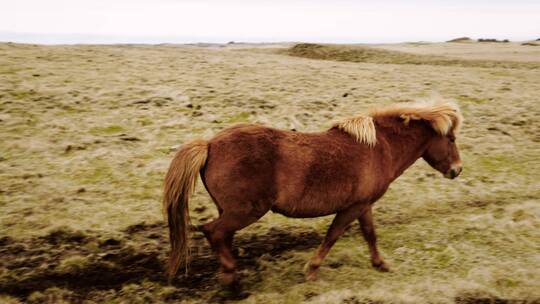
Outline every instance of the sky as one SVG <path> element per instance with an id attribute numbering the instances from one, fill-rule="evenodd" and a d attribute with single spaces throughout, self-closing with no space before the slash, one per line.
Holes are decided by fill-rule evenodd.
<path id="1" fill-rule="evenodd" d="M 540 38 L 540 0 L 453 0 L 420 0 L 402 1 L 392 0 L 364 1 L 338 0 L 330 1 L 310 0 L 276 0 L 272 1 L 238 0 L 201 0 L 195 1 L 163 0 L 0 0 L 0 41 L 39 43 L 179 43 L 206 42 L 225 43 L 229 41 L 244 42 L 273 42 L 294 41 L 348 43 L 385 43 L 409 41 L 443 41 L 458 37 L 510 39 L 520 41 Z"/>

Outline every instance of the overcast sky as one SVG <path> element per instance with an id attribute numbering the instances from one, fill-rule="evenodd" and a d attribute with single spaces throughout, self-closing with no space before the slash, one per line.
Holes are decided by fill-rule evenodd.
<path id="1" fill-rule="evenodd" d="M 214 42 L 245 41 L 253 42 L 294 41 L 369 43 L 411 41 L 442 41 L 462 36 L 519 40 L 524 40 L 540 38 L 540 0 L 483 0 L 427 1 L 423 0 L 405 1 L 390 0 L 368 1 L 305 1 L 205 0 L 191 1 L 169 0 L 0 0 L 0 41 L 34 42 L 41 43 L 64 43 L 145 42 L 149 43 L 172 42 Z"/>

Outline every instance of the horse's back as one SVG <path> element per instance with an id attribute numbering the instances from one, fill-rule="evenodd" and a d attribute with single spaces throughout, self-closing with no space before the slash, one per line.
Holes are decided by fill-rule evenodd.
<path id="1" fill-rule="evenodd" d="M 275 196 L 274 169 L 278 154 L 278 140 L 283 136 L 281 131 L 254 124 L 244 124 L 233 126 L 222 131 L 209 141 L 208 158 L 203 177 L 207 189 L 215 200 L 220 203 L 231 204 L 242 203 L 249 201 L 264 205 L 271 204 Z"/>
<path id="2" fill-rule="evenodd" d="M 238 204 L 237 208 L 244 208 L 247 201 L 258 208 L 270 209 L 288 216 L 303 217 L 317 216 L 335 213 L 354 202 L 362 189 L 358 189 L 359 183 L 368 185 L 373 178 L 368 173 L 373 152 L 369 147 L 357 143 L 348 135 L 336 130 L 317 133 L 308 133 L 285 131 L 254 124 L 245 124 L 231 127 L 222 131 L 209 141 L 208 159 L 203 177 L 207 189 L 218 204 Z"/>
<path id="3" fill-rule="evenodd" d="M 358 184 L 361 178 L 362 168 L 371 154 L 364 145 L 358 143 L 348 135 L 338 130 L 331 130 L 320 133 L 301 133 L 283 138 L 280 143 L 279 150 L 280 159 L 276 166 L 275 180 L 277 191 L 276 198 L 272 210 L 291 217 L 314 217 L 336 213 L 354 203 L 356 199 Z"/>

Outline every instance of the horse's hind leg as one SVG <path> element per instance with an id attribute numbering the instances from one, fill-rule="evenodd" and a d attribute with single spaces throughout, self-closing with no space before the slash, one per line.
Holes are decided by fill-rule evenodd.
<path id="1" fill-rule="evenodd" d="M 375 228 L 373 222 L 372 214 L 372 210 L 371 206 L 358 218 L 363 235 L 364 238 L 368 244 L 371 260 L 373 267 L 380 271 L 384 272 L 389 271 L 389 267 L 380 256 L 377 248 L 376 241 L 376 237 Z"/>
<path id="2" fill-rule="evenodd" d="M 347 228 L 359 215 L 363 210 L 362 206 L 357 207 L 355 208 L 351 208 L 338 213 L 334 219 L 322 243 L 318 248 L 315 254 L 306 266 L 306 272 L 305 276 L 306 280 L 315 280 L 317 277 L 317 272 L 324 259 L 339 237 L 345 232 Z"/>
<path id="3" fill-rule="evenodd" d="M 236 210 L 232 212 L 225 209 L 218 219 L 201 226 L 201 229 L 204 233 L 213 250 L 218 257 L 220 264 L 220 273 L 219 275 L 221 283 L 225 285 L 231 285 L 236 282 L 236 276 L 235 274 L 237 265 L 232 253 L 232 243 L 235 232 L 253 223 L 265 214 L 268 210 L 261 210 L 251 209 L 248 211 L 240 211 Z"/>
<path id="4" fill-rule="evenodd" d="M 229 231 L 221 228 L 221 222 L 219 219 L 215 221 L 203 226 L 203 231 L 214 252 L 218 257 L 220 265 L 220 281 L 225 285 L 231 285 L 235 280 L 236 262 L 232 254 L 232 241 L 235 231 Z"/>

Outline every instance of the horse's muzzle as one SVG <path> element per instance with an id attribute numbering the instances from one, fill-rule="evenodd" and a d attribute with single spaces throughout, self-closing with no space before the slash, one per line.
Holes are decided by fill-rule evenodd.
<path id="1" fill-rule="evenodd" d="M 462 171 L 462 166 L 460 165 L 458 166 L 452 166 L 444 175 L 446 178 L 453 179 L 457 177 Z"/>

